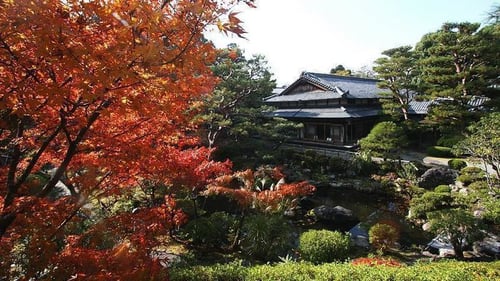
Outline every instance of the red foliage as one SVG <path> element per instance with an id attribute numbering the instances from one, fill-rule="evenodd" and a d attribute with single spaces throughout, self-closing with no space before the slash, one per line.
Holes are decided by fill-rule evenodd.
<path id="1" fill-rule="evenodd" d="M 367 257 L 363 258 L 359 258 L 352 260 L 352 264 L 355 265 L 379 266 L 386 266 L 399 267 L 403 265 L 399 262 L 393 259 L 377 258 L 372 258 Z"/>
<path id="2" fill-rule="evenodd" d="M 241 22 L 230 9 L 239 1 L 252 5 L 252 1 L 212 0 L 149 1 L 139 0 L 117 1 L 34 0 L 30 1 L 0 1 L 0 132 L 2 161 L 7 158 L 9 163 L 0 168 L 0 274 L 5 279 L 108 280 L 163 280 L 165 276 L 157 262 L 149 258 L 149 252 L 158 243 L 157 238 L 186 221 L 186 216 L 177 209 L 171 197 L 166 197 L 160 205 L 154 204 L 131 213 L 118 213 L 94 222 L 97 215 L 84 206 L 87 199 L 97 199 L 122 194 L 142 180 L 152 178 L 159 182 L 197 191 L 217 177 L 230 171 L 230 162 L 220 163 L 209 160 L 211 151 L 199 147 L 199 140 L 192 136 L 197 127 L 191 121 L 203 97 L 212 91 L 216 83 L 209 66 L 215 57 L 214 46 L 205 40 L 203 33 L 209 25 L 217 25 L 222 17 L 227 17 L 221 24 L 226 32 L 243 33 Z M 75 195 L 56 199 L 47 197 L 62 180 Z M 45 182 L 33 176 L 40 172 L 46 173 L 48 178 Z"/>
<path id="3" fill-rule="evenodd" d="M 255 172 L 248 170 L 235 173 L 231 176 L 226 175 L 218 178 L 212 183 L 204 193 L 207 195 L 222 195 L 231 198 L 237 202 L 242 209 L 253 208 L 268 212 L 276 211 L 282 209 L 292 207 L 295 203 L 293 199 L 303 196 L 312 194 L 315 190 L 315 187 L 306 182 L 293 183 L 289 184 L 284 183 L 283 174 L 278 168 L 269 168 L 261 167 Z"/>

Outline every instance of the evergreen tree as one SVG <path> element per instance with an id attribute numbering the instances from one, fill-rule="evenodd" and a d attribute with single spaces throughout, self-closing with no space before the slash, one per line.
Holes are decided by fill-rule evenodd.
<path id="1" fill-rule="evenodd" d="M 479 30 L 480 23 L 445 23 L 440 30 L 423 36 L 415 48 L 419 55 L 420 81 L 420 90 L 434 98 L 443 98 L 431 110 L 428 117 L 429 121 L 441 125 L 441 131 L 463 129 L 468 119 L 467 105 L 472 96 L 484 95 L 491 91 L 492 82 L 497 80 L 499 75 L 498 68 L 498 58 L 500 42 L 500 33 L 496 24 L 488 28 Z"/>
<path id="2" fill-rule="evenodd" d="M 219 54 L 212 68 L 213 73 L 221 80 L 211 96 L 204 101 L 205 108 L 200 117 L 205 123 L 207 131 L 207 140 L 209 147 L 222 146 L 228 147 L 237 143 L 241 143 L 253 136 L 272 139 L 279 143 L 297 128 L 291 122 L 281 118 L 268 118 L 262 113 L 273 111 L 263 103 L 263 99 L 271 95 L 273 90 L 276 86 L 268 67 L 265 58 L 261 55 L 255 55 L 248 59 L 244 55 L 243 51 L 235 44 L 230 44 L 227 48 L 219 50 Z M 249 145 L 256 144 L 252 140 Z"/>
<path id="3" fill-rule="evenodd" d="M 384 105 L 384 109 L 389 109 L 388 111 L 398 110 L 397 116 L 402 115 L 405 120 L 408 120 L 408 106 L 414 95 L 415 82 L 417 71 L 416 65 L 415 64 L 416 58 L 411 46 L 403 46 L 384 51 L 382 54 L 386 57 L 382 57 L 376 60 L 374 69 L 382 80 L 378 85 L 381 89 L 388 89 L 390 92 L 390 99 L 383 99 Z"/>

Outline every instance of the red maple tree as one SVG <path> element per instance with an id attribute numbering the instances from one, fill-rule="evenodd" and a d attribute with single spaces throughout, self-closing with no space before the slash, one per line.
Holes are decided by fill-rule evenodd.
<path id="1" fill-rule="evenodd" d="M 137 0 L 85 1 L 77 0 L 15 1 L 1 0 L 0 5 L 0 149 L 3 164 L 0 169 L 0 275 L 8 278 L 61 279 L 128 280 L 165 279 L 156 260 L 150 257 L 150 251 L 158 242 L 156 238 L 184 220 L 171 197 L 156 205 L 131 213 L 121 214 L 79 230 L 68 229 L 69 222 L 83 220 L 81 212 L 89 198 L 97 198 L 117 194 L 145 179 L 151 178 L 169 184 L 199 189 L 230 168 L 230 163 L 217 163 L 209 160 L 210 150 L 198 147 L 198 139 L 192 135 L 197 126 L 189 121 L 199 107 L 199 98 L 211 92 L 216 82 L 208 66 L 215 57 L 214 46 L 204 39 L 203 32 L 212 25 L 241 36 L 244 32 L 232 8 L 242 2 L 253 5 L 251 0 L 205 0 L 155 1 Z M 106 247 L 94 241 L 106 230 L 117 240 Z M 51 197 L 62 183 L 74 196 Z"/>

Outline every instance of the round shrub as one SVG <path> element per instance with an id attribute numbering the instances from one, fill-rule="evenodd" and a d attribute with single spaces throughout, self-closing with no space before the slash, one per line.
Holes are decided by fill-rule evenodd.
<path id="1" fill-rule="evenodd" d="M 384 251 L 390 247 L 394 246 L 399 238 L 399 233 L 395 227 L 388 224 L 382 223 L 378 223 L 374 225 L 369 229 L 369 241 L 372 246 L 373 247 L 378 250 Z"/>
<path id="2" fill-rule="evenodd" d="M 448 166 L 452 169 L 457 170 L 461 170 L 463 168 L 467 167 L 467 163 L 463 160 L 459 159 L 450 159 L 448 162 Z"/>
<path id="3" fill-rule="evenodd" d="M 432 146 L 427 148 L 427 153 L 429 156 L 445 158 L 449 158 L 454 156 L 451 148 L 442 146 Z"/>
<path id="4" fill-rule="evenodd" d="M 242 235 L 240 243 L 241 249 L 244 254 L 253 258 L 265 261 L 277 261 L 280 256 L 286 256 L 292 249 L 296 240 L 296 235 L 292 226 L 284 217 L 277 215 L 266 215 L 258 214 L 249 217 L 245 220 L 242 229 Z"/>
<path id="5" fill-rule="evenodd" d="M 474 182 L 483 180 L 486 176 L 485 172 L 481 169 L 477 167 L 466 167 L 460 170 L 460 175 L 457 179 L 463 183 L 464 185 L 468 185 Z"/>
<path id="6" fill-rule="evenodd" d="M 434 190 L 435 192 L 442 193 L 450 193 L 451 191 L 451 189 L 449 185 L 438 185 Z"/>
<path id="7" fill-rule="evenodd" d="M 483 180 L 478 180 L 480 181 L 476 181 L 469 184 L 468 187 L 470 189 L 478 191 L 487 190 L 489 189 L 488 183 L 487 182 Z"/>
<path id="8" fill-rule="evenodd" d="M 336 231 L 322 230 L 310 230 L 305 232 L 300 236 L 299 249 L 302 259 L 315 263 L 331 262 L 337 260 L 344 260 L 348 255 L 350 248 L 350 236 Z"/>

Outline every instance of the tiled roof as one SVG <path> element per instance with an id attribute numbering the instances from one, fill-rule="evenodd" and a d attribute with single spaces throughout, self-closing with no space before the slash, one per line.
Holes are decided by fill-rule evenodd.
<path id="1" fill-rule="evenodd" d="M 354 99 L 363 98 L 379 98 L 383 90 L 377 87 L 377 83 L 379 80 L 364 78 L 326 74 L 308 72 L 304 72 L 298 80 L 281 92 L 273 95 L 264 99 L 267 102 L 297 101 L 314 100 L 318 100 L 342 98 Z M 304 81 L 313 84 L 325 90 L 323 91 L 316 91 L 300 93 L 289 93 L 294 87 Z"/>
<path id="2" fill-rule="evenodd" d="M 381 110 L 376 108 L 370 107 L 353 107 L 349 108 L 343 107 L 337 107 L 333 108 L 314 108 L 292 109 L 278 109 L 270 113 L 269 115 L 274 117 L 291 118 L 305 118 L 328 119 L 358 118 L 363 117 L 376 116 L 380 114 Z"/>
<path id="3" fill-rule="evenodd" d="M 411 114 L 427 114 L 430 106 L 437 103 L 441 102 L 452 101 L 452 98 L 439 98 L 432 101 L 410 101 L 408 111 Z M 467 102 L 467 106 L 470 111 L 481 109 L 486 102 L 490 100 L 488 97 L 478 96 L 474 96 Z"/>
<path id="4" fill-rule="evenodd" d="M 413 114 L 427 114 L 429 106 L 434 102 L 432 101 L 410 101 L 408 105 L 408 113 Z"/>
<path id="5" fill-rule="evenodd" d="M 331 99 L 337 99 L 342 97 L 342 95 L 335 91 L 321 91 L 317 91 L 309 92 L 290 95 L 274 95 L 265 99 L 266 102 L 274 103 L 275 102 L 302 101 L 322 100 Z"/>
<path id="6" fill-rule="evenodd" d="M 348 98 L 379 98 L 381 93 L 387 92 L 376 86 L 379 80 L 366 78 L 362 78 L 349 76 L 343 76 L 328 74 L 306 72 L 301 75 L 309 80 L 326 86 L 331 89 L 335 89 L 340 88 L 341 91 L 346 93 Z"/>

